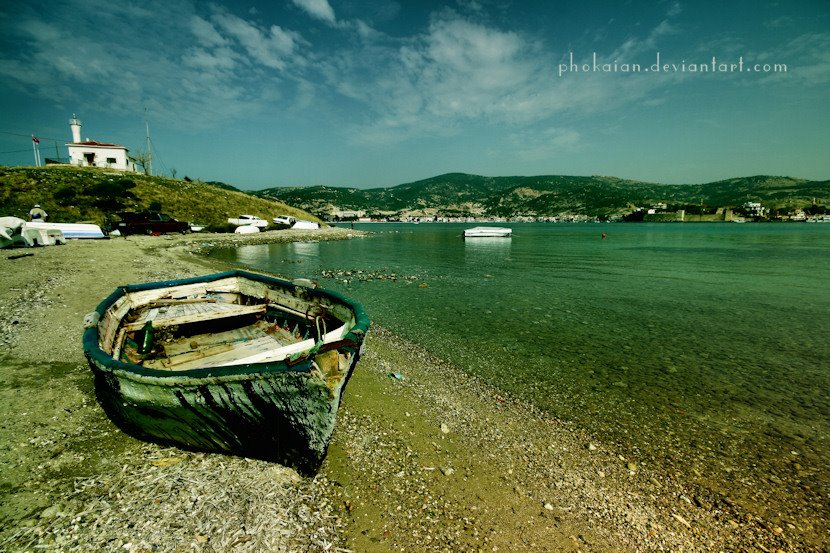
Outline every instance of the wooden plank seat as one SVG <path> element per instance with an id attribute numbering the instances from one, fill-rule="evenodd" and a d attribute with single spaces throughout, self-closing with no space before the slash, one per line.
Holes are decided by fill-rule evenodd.
<path id="1" fill-rule="evenodd" d="M 187 303 L 158 308 L 151 308 L 144 310 L 134 322 L 124 324 L 123 328 L 128 332 L 136 331 L 144 327 L 147 321 L 151 321 L 153 328 L 159 328 L 176 325 L 258 313 L 265 313 L 267 306 L 263 304 L 250 306 L 213 302 Z"/>
<path id="2" fill-rule="evenodd" d="M 254 325 L 226 331 L 184 337 L 162 344 L 163 356 L 158 358 L 145 360 L 142 365 L 149 368 L 175 370 L 186 370 L 209 367 L 237 362 L 241 359 L 271 357 L 284 348 L 300 342 L 299 338 L 289 332 L 274 325 L 260 321 Z"/>

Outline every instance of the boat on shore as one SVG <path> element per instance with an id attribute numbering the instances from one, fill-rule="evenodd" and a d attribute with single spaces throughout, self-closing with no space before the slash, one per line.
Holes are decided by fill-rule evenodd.
<path id="1" fill-rule="evenodd" d="M 296 223 L 296 218 L 289 216 L 279 216 L 273 218 L 272 222 L 274 225 L 275 230 L 282 230 L 290 228 Z"/>
<path id="2" fill-rule="evenodd" d="M 305 220 L 297 220 L 291 227 L 292 230 L 316 230 L 320 228 L 319 223 Z"/>
<path id="3" fill-rule="evenodd" d="M 60 231 L 63 237 L 67 239 L 104 239 L 106 238 L 100 226 L 96 224 L 88 223 L 61 223 L 41 222 L 35 221 L 26 223 L 26 228 L 50 231 Z"/>
<path id="4" fill-rule="evenodd" d="M 320 228 L 319 223 L 305 220 L 299 220 L 291 216 L 279 216 L 271 219 L 277 230 L 293 229 L 294 230 L 316 230 Z"/>
<path id="5" fill-rule="evenodd" d="M 228 221 L 229 224 L 237 226 L 254 226 L 264 230 L 268 225 L 268 221 L 264 220 L 257 216 L 244 214 L 239 216 L 236 218 L 229 218 Z"/>
<path id="6" fill-rule="evenodd" d="M 464 238 L 489 237 L 511 237 L 512 233 L 512 228 L 496 227 L 481 227 L 473 227 L 464 231 Z"/>
<path id="7" fill-rule="evenodd" d="M 290 281 L 239 270 L 194 278 L 119 287 L 85 318 L 83 348 L 94 376 L 97 399 L 110 419 L 122 430 L 138 438 L 197 450 L 218 452 L 276 461 L 310 474 L 315 472 L 324 458 L 344 388 L 359 359 L 370 323 L 360 303 L 332 291 L 317 288 L 308 280 Z"/>
<path id="8" fill-rule="evenodd" d="M 260 232 L 260 228 L 254 225 L 243 225 L 237 227 L 234 232 L 236 234 L 255 234 Z"/>

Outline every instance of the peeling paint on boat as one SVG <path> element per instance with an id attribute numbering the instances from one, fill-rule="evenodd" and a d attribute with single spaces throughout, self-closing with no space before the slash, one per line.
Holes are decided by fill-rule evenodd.
<path id="1" fill-rule="evenodd" d="M 110 419 L 124 431 L 139 438 L 200 450 L 213 451 L 277 461 L 308 473 L 315 472 L 325 455 L 344 388 L 360 356 L 364 338 L 370 323 L 360 303 L 330 291 L 300 286 L 285 280 L 243 271 L 234 271 L 199 278 L 120 287 L 97 307 L 97 317 L 88 317 L 84 338 L 84 350 L 95 378 L 96 396 Z M 262 284 L 280 294 L 265 293 L 264 301 L 272 301 L 281 294 L 335 310 L 350 317 L 348 331 L 329 342 L 319 341 L 314 347 L 277 361 L 177 370 L 159 370 L 112 358 L 112 343 L 117 333 L 111 326 L 115 315 L 127 312 L 124 302 L 134 295 L 149 290 L 169 289 L 194 283 L 223 281 L 240 278 L 241 286 L 253 289 Z"/>

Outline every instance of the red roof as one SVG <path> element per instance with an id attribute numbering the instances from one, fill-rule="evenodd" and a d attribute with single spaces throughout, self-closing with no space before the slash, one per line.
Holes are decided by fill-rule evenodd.
<path id="1" fill-rule="evenodd" d="M 69 143 L 72 145 L 90 146 L 105 147 L 109 147 L 122 148 L 126 149 L 124 146 L 116 144 L 110 143 L 105 143 L 92 140 L 87 140 L 87 141 L 76 143 Z"/>

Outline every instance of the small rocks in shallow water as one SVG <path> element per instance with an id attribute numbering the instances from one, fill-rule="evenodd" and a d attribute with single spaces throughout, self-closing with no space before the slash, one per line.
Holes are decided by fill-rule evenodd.
<path id="1" fill-rule="evenodd" d="M 672 513 L 672 517 L 676 519 L 679 522 L 688 528 L 691 529 L 691 525 L 685 518 L 678 514 L 674 513 Z"/>
<path id="2" fill-rule="evenodd" d="M 53 504 L 53 505 L 43 510 L 40 514 L 40 518 L 44 519 L 48 519 L 53 518 L 60 516 L 62 509 L 62 504 Z"/>

